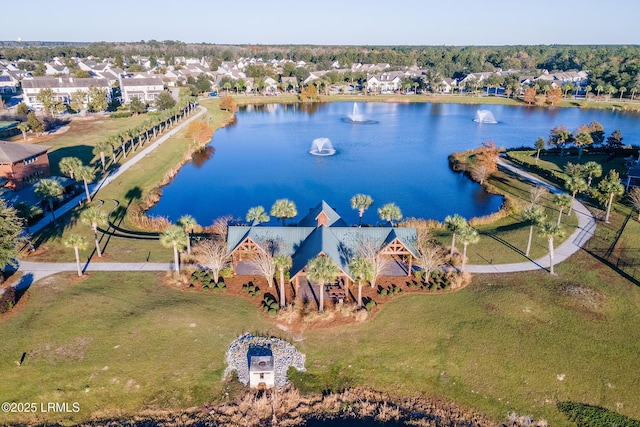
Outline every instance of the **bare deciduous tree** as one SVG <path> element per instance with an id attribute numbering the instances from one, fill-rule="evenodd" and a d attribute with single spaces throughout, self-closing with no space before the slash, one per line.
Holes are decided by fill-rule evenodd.
<path id="1" fill-rule="evenodd" d="M 264 276 L 268 283 L 269 287 L 273 287 L 274 278 L 276 270 L 276 266 L 274 261 L 274 257 L 279 247 L 279 242 L 275 240 L 262 240 L 255 243 L 262 249 L 257 251 L 254 258 L 251 262 L 260 272 Z"/>
<path id="2" fill-rule="evenodd" d="M 433 237 L 429 231 L 425 230 L 419 230 L 415 246 L 417 251 L 416 258 L 418 263 L 421 267 L 423 272 L 423 279 L 425 283 L 429 280 L 430 273 L 435 270 L 441 265 L 444 264 L 446 253 L 445 249 L 434 241 Z"/>
<path id="3" fill-rule="evenodd" d="M 366 259 L 371 265 L 373 269 L 372 279 L 370 281 L 372 289 L 373 288 L 379 275 L 384 271 L 385 267 L 389 264 L 389 260 L 384 257 L 381 253 L 382 248 L 380 244 L 373 239 L 363 236 L 357 238 L 355 251 L 357 257 Z"/>
<path id="4" fill-rule="evenodd" d="M 638 212 L 638 221 L 640 221 L 640 188 L 636 187 L 634 187 L 629 191 L 628 196 L 633 206 Z"/>
<path id="5" fill-rule="evenodd" d="M 193 251 L 195 257 L 198 263 L 203 267 L 212 271 L 215 283 L 217 283 L 219 279 L 219 273 L 227 264 L 229 257 L 228 257 L 226 244 L 224 241 L 208 240 L 204 240 L 194 246 Z"/>
<path id="6" fill-rule="evenodd" d="M 548 192 L 547 188 L 542 186 L 535 186 L 530 189 L 530 196 L 531 206 L 536 206 Z"/>

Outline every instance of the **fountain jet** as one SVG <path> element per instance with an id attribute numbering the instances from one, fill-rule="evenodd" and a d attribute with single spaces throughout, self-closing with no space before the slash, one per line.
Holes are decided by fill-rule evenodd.
<path id="1" fill-rule="evenodd" d="M 475 122 L 480 123 L 492 124 L 496 124 L 498 123 L 491 111 L 487 110 L 478 110 L 476 113 L 474 120 Z"/>
<path id="2" fill-rule="evenodd" d="M 329 138 L 323 138 L 317 138 L 313 140 L 309 153 L 316 156 L 329 156 L 333 155 L 337 152 L 333 147 L 331 142 Z"/>
<path id="3" fill-rule="evenodd" d="M 366 119 L 363 115 L 359 113 L 357 103 L 354 103 L 352 113 L 347 115 L 347 117 L 342 120 L 349 123 L 358 124 L 374 124 L 379 122 L 374 120 L 370 120 Z"/>

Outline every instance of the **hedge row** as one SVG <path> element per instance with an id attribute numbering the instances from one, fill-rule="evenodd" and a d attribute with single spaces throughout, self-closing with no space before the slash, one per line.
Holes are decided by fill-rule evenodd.
<path id="1" fill-rule="evenodd" d="M 578 427 L 609 427 L 613 426 L 622 427 L 640 427 L 640 421 L 635 420 L 602 407 L 579 403 L 571 402 L 559 402 L 556 407 L 571 421 L 575 422 Z"/>

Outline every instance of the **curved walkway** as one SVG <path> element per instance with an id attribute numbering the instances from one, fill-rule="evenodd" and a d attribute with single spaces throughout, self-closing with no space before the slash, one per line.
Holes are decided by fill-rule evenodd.
<path id="1" fill-rule="evenodd" d="M 596 226 L 595 218 L 584 205 L 575 199 L 572 206 L 578 217 L 578 225 L 575 232 L 555 249 L 554 265 L 564 261 L 579 250 L 594 234 Z M 23 272 L 23 276 L 16 286 L 19 289 L 25 289 L 38 280 L 59 272 L 76 271 L 76 263 L 33 262 L 20 260 L 18 269 Z M 472 273 L 505 273 L 537 270 L 550 267 L 550 261 L 548 255 L 541 258 L 518 263 L 478 265 L 467 265 L 465 271 Z M 153 263 L 93 262 L 89 261 L 83 266 L 83 271 L 167 271 L 173 268 L 173 263 Z M 546 187 L 553 193 L 559 193 L 559 189 L 499 159 L 499 166 L 521 176 L 535 184 Z M 160 140 L 150 146 L 127 163 L 128 168 L 161 143 Z M 123 172 L 122 168 L 113 176 L 108 176 L 106 180 L 102 180 L 94 191 L 109 183 Z M 200 115 L 202 111 L 181 125 L 183 126 Z M 174 133 L 173 132 L 161 138 L 163 142 Z M 73 207 L 72 201 L 69 210 Z"/>
<path id="2" fill-rule="evenodd" d="M 554 265 L 564 261 L 579 250 L 594 234 L 596 226 L 596 222 L 594 217 L 584 205 L 576 199 L 573 201 L 572 208 L 578 218 L 578 225 L 574 233 L 569 236 L 562 244 L 555 248 L 554 255 Z M 465 271 L 472 273 L 501 273 L 527 271 L 550 267 L 550 260 L 548 254 L 538 259 L 517 263 L 504 264 L 472 265 L 466 265 Z M 501 158 L 498 162 L 499 166 L 523 177 L 536 185 L 546 187 L 551 193 L 561 193 L 559 189 L 522 170 L 504 162 Z"/>

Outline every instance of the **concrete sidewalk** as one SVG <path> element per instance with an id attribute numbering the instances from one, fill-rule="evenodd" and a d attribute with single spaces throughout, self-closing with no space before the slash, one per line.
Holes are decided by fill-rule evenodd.
<path id="1" fill-rule="evenodd" d="M 576 199 L 572 204 L 572 208 L 575 212 L 578 218 L 578 225 L 574 233 L 567 238 L 562 244 L 555 248 L 554 255 L 554 265 L 564 261 L 579 250 L 594 234 L 596 227 L 596 223 L 595 219 L 588 209 Z M 548 255 L 536 260 L 532 260 L 519 263 L 478 265 L 467 265 L 465 271 L 472 273 L 502 273 L 537 270 L 550 267 L 550 260 Z M 535 184 L 546 188 L 553 193 L 561 193 L 561 190 L 511 165 L 499 160 L 499 166 L 523 177 Z"/>
<path id="2" fill-rule="evenodd" d="M 192 121 L 204 114 L 207 108 L 200 106 L 198 112 L 172 129 L 153 143 L 148 145 L 140 152 L 124 164 L 111 171 L 104 177 L 96 183 L 89 185 L 89 191 L 92 197 L 102 188 L 112 182 L 162 144 Z M 59 207 L 55 211 L 55 217 L 58 218 L 81 204 L 86 198 L 84 191 L 80 194 Z M 50 214 L 46 214 L 41 220 L 29 227 L 28 231 L 32 234 L 37 232 L 51 224 Z"/>
<path id="3" fill-rule="evenodd" d="M 585 206 L 575 199 L 572 206 L 578 217 L 578 225 L 574 233 L 565 241 L 555 249 L 554 265 L 564 261 L 579 250 L 594 234 L 596 226 L 595 219 Z M 43 278 L 56 273 L 66 271 L 76 271 L 76 263 L 62 263 L 19 261 L 19 270 L 23 272 L 23 278 L 16 287 L 20 289 Z M 527 271 L 550 268 L 550 261 L 548 255 L 541 258 L 518 263 L 477 265 L 467 265 L 465 271 L 472 273 L 505 273 Z M 173 263 L 154 263 L 88 262 L 81 268 L 85 271 L 170 271 L 173 267 Z M 123 172 L 142 158 L 148 153 L 172 135 L 173 131 L 141 152 L 121 168 L 113 175 L 100 182 L 98 188 L 109 183 Z M 531 175 L 499 160 L 499 166 L 522 176 L 536 184 L 546 186 L 552 193 L 560 193 L 559 189 Z M 191 120 L 199 116 L 204 111 L 202 111 L 181 125 L 185 125 Z M 67 209 L 72 209 L 72 205 Z"/>

